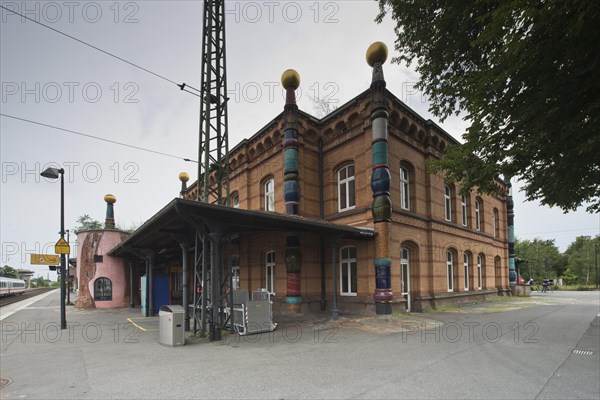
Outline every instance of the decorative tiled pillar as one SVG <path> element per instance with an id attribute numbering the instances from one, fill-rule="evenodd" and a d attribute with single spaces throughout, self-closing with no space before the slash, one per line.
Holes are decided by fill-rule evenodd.
<path id="1" fill-rule="evenodd" d="M 299 202 L 300 198 L 299 187 L 299 161 L 297 121 L 297 113 L 298 107 L 296 103 L 295 91 L 300 83 L 300 76 L 295 70 L 289 69 L 282 74 L 281 81 L 286 93 L 286 103 L 284 109 L 285 128 L 283 141 L 284 163 L 284 198 L 286 215 L 299 215 Z M 286 267 L 287 289 L 286 301 L 288 313 L 301 313 L 301 294 L 300 277 L 302 260 L 299 236 L 297 232 L 288 232 L 286 240 L 285 263 Z"/>
<path id="2" fill-rule="evenodd" d="M 114 206 L 113 206 L 116 201 L 116 197 L 114 195 L 110 194 L 105 194 L 104 199 L 107 204 L 106 215 L 104 229 L 115 229 L 114 208 Z"/>
<path id="3" fill-rule="evenodd" d="M 372 153 L 372 165 L 371 186 L 373 194 L 372 213 L 376 230 L 378 234 L 375 239 L 375 245 L 376 257 L 374 261 L 376 284 L 374 297 L 377 314 L 391 314 L 393 294 L 391 287 L 391 261 L 389 248 L 392 205 L 389 191 L 391 182 L 391 177 L 388 162 L 388 116 L 385 92 L 386 83 L 384 78 L 382 65 L 386 61 L 388 52 L 386 45 L 381 42 L 376 42 L 369 47 L 366 54 L 367 63 L 373 68 L 371 88 Z"/>
<path id="4" fill-rule="evenodd" d="M 514 229 L 514 202 L 512 194 L 512 186 L 510 182 L 510 178 L 507 179 L 508 185 L 507 208 L 507 216 L 508 238 L 508 252 L 509 274 L 509 284 L 514 286 L 517 282 L 517 275 L 515 266 Z"/>
<path id="5" fill-rule="evenodd" d="M 185 172 L 181 172 L 178 177 L 181 182 L 181 186 L 180 195 L 181 198 L 185 198 L 185 196 L 187 192 L 187 183 L 190 179 L 189 174 Z"/>

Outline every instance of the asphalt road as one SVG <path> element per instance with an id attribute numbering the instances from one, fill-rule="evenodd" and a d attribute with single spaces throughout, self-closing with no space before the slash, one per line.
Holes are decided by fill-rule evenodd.
<path id="1" fill-rule="evenodd" d="M 188 339 L 186 346 L 174 348 L 158 345 L 157 319 L 142 319 L 138 311 L 124 309 L 114 312 L 98 310 L 88 311 L 68 309 L 68 331 L 57 330 L 59 320 L 58 293 L 53 293 L 2 319 L 0 377 L 13 381 L 1 389 L 2 399 L 34 398 L 319 398 L 419 399 L 432 398 L 457 399 L 600 399 L 600 347 L 599 330 L 600 294 L 596 292 L 554 292 L 531 297 L 461 308 L 450 312 L 402 315 L 390 320 L 343 318 L 334 322 L 324 319 L 317 323 L 303 319 L 284 322 L 274 333 L 243 337 L 229 335 L 220 343 L 204 343 Z M 132 318 L 145 332 L 128 322 L 126 318 Z"/>

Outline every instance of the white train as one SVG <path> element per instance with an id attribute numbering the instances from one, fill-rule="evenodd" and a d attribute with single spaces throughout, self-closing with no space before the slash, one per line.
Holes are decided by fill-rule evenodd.
<path id="1" fill-rule="evenodd" d="M 25 280 L 2 277 L 0 277 L 0 297 L 19 294 L 23 294 L 26 290 L 26 285 Z"/>

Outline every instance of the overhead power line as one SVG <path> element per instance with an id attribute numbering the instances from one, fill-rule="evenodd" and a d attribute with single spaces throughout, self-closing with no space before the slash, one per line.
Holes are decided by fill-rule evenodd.
<path id="1" fill-rule="evenodd" d="M 0 116 L 28 123 L 46 127 L 57 130 L 93 139 L 99 140 L 105 142 L 139 150 L 164 156 L 181 160 L 188 162 L 192 162 L 196 163 L 198 161 L 174 155 L 133 145 L 112 140 L 76 131 L 60 127 L 15 116 L 2 113 L 0 113 Z"/>
<path id="2" fill-rule="evenodd" d="M 561 233 L 570 232 L 576 232 L 587 231 L 596 230 L 596 228 L 581 228 L 577 229 L 561 230 L 550 231 L 530 232 L 519 233 L 520 236 L 529 236 L 539 234 Z"/>
<path id="3" fill-rule="evenodd" d="M 0 8 L 13 13 L 44 27 L 71 39 L 98 51 L 146 72 L 177 86 L 183 91 L 187 92 L 196 96 L 200 97 L 199 95 L 186 89 L 189 88 L 194 90 L 199 93 L 199 90 L 185 83 L 180 84 L 170 79 L 132 62 L 125 59 L 91 44 L 59 30 L 38 21 L 2 5 L 0 5 Z"/>

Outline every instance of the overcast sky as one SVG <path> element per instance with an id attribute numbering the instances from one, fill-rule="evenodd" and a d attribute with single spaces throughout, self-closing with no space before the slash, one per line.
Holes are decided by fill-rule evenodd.
<path id="1" fill-rule="evenodd" d="M 66 229 L 75 228 L 77 218 L 84 213 L 103 221 L 106 207 L 102 197 L 108 193 L 116 194 L 115 214 L 117 223 L 124 227 L 141 224 L 179 194 L 178 174 L 186 170 L 195 181 L 197 165 L 182 158 L 197 159 L 199 98 L 181 91 L 172 81 L 200 87 L 202 1 L 68 1 L 0 1 L 2 5 L 149 70 L 167 79 L 160 78 L 1 9 L 0 51 L 1 113 L 163 153 L 159 154 L 113 144 L 5 117 L 0 117 L 2 178 L 1 185 L 1 262 L 19 268 L 31 268 L 46 275 L 47 267 L 30 267 L 30 253 L 53 253 L 53 244 L 58 240 L 60 195 L 59 184 L 38 176 L 48 165 L 65 167 Z M 363 55 L 373 41 L 382 41 L 393 49 L 394 25 L 389 18 L 379 25 L 374 22 L 378 9 L 376 1 L 230 1 L 226 3 L 230 147 L 253 134 L 284 109 L 284 97 L 279 81 L 283 70 L 294 67 L 302 77 L 299 105 L 303 111 L 316 114 L 310 97 L 319 96 L 341 105 L 369 87 L 372 72 Z M 600 216 L 586 213 L 584 209 L 569 214 L 525 201 L 515 184 L 515 212 L 516 236 L 523 239 L 554 239 L 562 252 L 576 236 L 599 234 Z M 429 113 L 427 100 L 413 87 L 418 75 L 406 67 L 387 63 L 384 70 L 389 90 L 424 117 L 433 119 L 458 140 L 466 127 L 459 117 L 441 123 Z"/>

